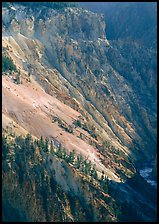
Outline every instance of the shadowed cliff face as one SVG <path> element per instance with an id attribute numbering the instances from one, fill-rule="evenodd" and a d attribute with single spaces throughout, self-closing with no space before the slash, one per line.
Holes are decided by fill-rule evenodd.
<path id="1" fill-rule="evenodd" d="M 124 188 L 121 183 L 120 192 L 122 196 L 122 191 L 126 191 L 129 197 L 128 204 L 132 205 L 131 198 L 142 192 L 136 192 L 134 183 L 130 192 L 128 178 L 135 176 L 136 170 L 134 164 L 152 160 L 156 154 L 156 50 L 147 48 L 134 41 L 126 40 L 108 41 L 105 32 L 105 16 L 78 8 L 68 8 L 61 10 L 55 10 L 44 7 L 38 8 L 32 8 L 14 5 L 14 7 L 4 8 L 2 13 L 3 23 L 3 54 L 11 57 L 18 70 L 12 73 L 5 72 L 3 78 L 3 98 L 2 102 L 3 116 L 3 126 L 5 130 L 13 129 L 17 135 L 25 135 L 28 131 L 34 138 L 42 136 L 54 141 L 58 145 L 62 145 L 68 153 L 73 150 L 95 164 L 100 178 L 103 173 L 116 183 L 125 182 Z M 13 182 L 12 177 L 13 169 L 7 169 L 7 175 L 4 168 L 4 216 L 7 221 L 6 212 L 8 208 L 18 216 L 14 219 L 22 219 L 31 220 L 34 215 L 34 220 L 55 220 L 56 215 L 51 207 L 44 207 L 47 203 L 46 198 L 54 204 L 54 201 L 58 201 L 59 212 L 57 218 L 62 217 L 59 221 L 85 220 L 97 221 L 102 220 L 102 212 L 107 210 L 108 214 L 104 220 L 116 220 L 117 216 L 114 211 L 107 209 L 107 202 L 103 204 L 96 195 L 99 189 L 94 190 L 93 196 L 96 200 L 92 202 L 94 207 L 100 207 L 100 212 L 93 211 L 94 217 L 90 218 L 92 210 L 84 211 L 90 203 L 86 201 L 83 206 L 80 200 L 83 194 L 77 190 L 81 185 L 81 177 L 75 178 L 80 174 L 73 174 L 73 170 L 65 163 L 67 173 L 63 168 L 63 161 L 51 157 L 53 165 L 49 164 L 49 158 L 44 158 L 45 162 L 42 167 L 43 172 L 48 172 L 48 177 L 52 175 L 54 169 L 53 181 L 58 182 L 58 189 L 51 190 L 49 183 L 44 183 L 48 186 L 42 186 L 42 178 L 38 183 L 34 182 L 36 175 L 29 170 L 32 176 L 30 181 L 33 188 L 34 198 L 37 202 L 35 209 L 39 204 L 39 210 L 34 214 L 28 209 L 26 215 L 26 206 L 20 210 L 15 206 L 17 202 L 16 196 L 20 191 L 25 198 L 25 189 L 27 185 L 27 174 L 22 185 L 16 190 L 12 184 L 15 199 L 12 198 L 11 193 L 7 187 L 9 183 Z M 138 216 L 143 220 L 155 220 L 155 206 L 150 199 L 150 206 L 153 212 L 153 217 L 149 214 L 145 216 L 146 210 L 142 210 L 142 202 L 138 207 L 141 212 Z M 74 208 L 68 208 L 71 204 L 71 199 L 76 206 L 76 210 L 80 210 L 80 219 L 74 212 Z M 16 166 L 14 179 L 15 185 L 19 185 L 19 180 L 17 174 L 18 170 Z M 121 197 L 117 198 L 113 195 L 119 206 L 124 202 Z M 91 188 L 89 183 L 81 186 L 88 188 L 84 200 Z M 69 191 L 73 192 L 73 197 L 79 197 L 78 199 L 70 198 Z M 67 204 L 63 204 L 62 197 L 66 197 Z M 15 83 L 20 75 L 20 84 Z M 32 189 L 28 189 L 27 194 L 31 195 Z M 40 192 L 40 186 L 46 190 Z M 29 204 L 30 196 L 25 201 Z M 144 182 L 140 177 L 141 183 L 140 188 Z M 137 211 L 133 210 L 133 214 L 137 215 Z M 147 204 L 147 198 L 143 203 Z M 55 215 L 53 219 L 50 214 Z M 113 185 L 112 189 L 117 190 Z M 44 192 L 45 197 L 41 196 Z M 14 167 L 14 159 L 12 162 Z"/>
<path id="2" fill-rule="evenodd" d="M 120 39 L 125 40 L 127 39 L 136 41 L 145 46 L 155 48 L 157 47 L 157 2 L 138 2 L 138 4 L 135 2 L 97 2 L 81 2 L 79 5 L 90 10 L 97 13 L 103 13 L 105 16 L 107 26 L 106 33 L 107 31 L 107 36 L 109 40 L 118 40 Z"/>

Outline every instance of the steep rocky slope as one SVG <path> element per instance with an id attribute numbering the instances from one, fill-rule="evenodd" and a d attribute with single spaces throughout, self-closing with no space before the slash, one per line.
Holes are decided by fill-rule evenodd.
<path id="1" fill-rule="evenodd" d="M 119 197 L 112 194 L 117 185 L 112 185 L 111 197 L 115 197 L 116 203 L 124 204 L 124 200 L 120 195 L 124 191 L 128 196 L 127 204 L 132 206 L 132 214 L 143 220 L 155 220 L 155 206 L 153 200 L 140 196 L 136 203 L 142 199 L 145 204 L 149 204 L 152 213 L 146 215 L 146 210 L 142 209 L 142 203 L 139 203 L 139 214 L 134 210 L 135 202 L 131 199 L 142 192 L 134 192 L 136 185 L 129 186 L 127 178 L 139 178 L 141 182 L 140 187 L 145 184 L 144 180 L 137 175 L 135 167 L 138 161 L 151 160 L 156 154 L 156 51 L 128 41 L 124 43 L 119 41 L 111 42 L 107 40 L 105 32 L 105 16 L 77 8 L 66 8 L 62 10 L 55 10 L 44 7 L 34 9 L 14 4 L 9 8 L 4 7 L 2 15 L 3 21 L 2 36 L 3 54 L 11 58 L 18 69 L 14 72 L 4 72 L 2 79 L 2 116 L 4 131 L 9 133 L 10 129 L 17 135 L 24 135 L 28 132 L 35 138 L 46 137 L 58 147 L 62 145 L 67 152 L 74 150 L 77 155 L 81 155 L 96 166 L 97 173 L 99 178 L 104 174 L 115 183 L 125 183 L 124 187 L 119 187 Z M 9 205 L 13 210 L 18 201 L 12 198 L 11 193 L 16 197 L 18 193 L 13 186 L 10 192 L 7 186 L 13 181 L 9 177 L 13 172 L 12 167 L 4 177 L 4 204 L 7 203 L 5 197 L 10 200 Z M 58 221 L 76 220 L 76 215 L 69 215 L 72 211 L 61 219 L 58 214 Z M 37 220 L 37 215 L 33 219 L 33 215 L 24 205 L 24 209 L 29 215 L 26 220 Z M 39 216 L 39 220 L 54 221 L 52 217 L 44 215 Z M 61 165 L 61 160 L 53 158 L 56 170 Z M 24 187 L 25 189 L 25 181 L 19 190 L 25 196 Z M 73 182 L 80 188 L 80 184 L 76 183 L 76 177 L 71 176 Z M 15 168 L 15 182 L 18 186 L 17 171 Z M 111 221 L 118 219 L 113 211 Z M 85 216 L 81 215 L 78 220 L 88 220 Z M 51 172 L 44 165 L 41 170 Z M 92 219 L 98 221 L 102 219 L 99 212 L 98 218 Z M 93 197 L 99 199 L 98 190 Z M 83 208 L 78 201 L 77 210 Z M 47 201 L 52 200 L 50 195 L 46 195 Z M 44 160 L 47 167 L 48 161 L 44 155 Z M 58 206 L 68 207 L 61 202 Z M 32 191 L 27 191 L 25 195 L 30 195 Z M 66 188 L 63 193 L 68 197 Z M 65 213 L 60 207 L 59 212 Z M 34 183 L 38 188 L 40 183 Z M 110 220 L 107 216 L 103 220 Z M 127 215 L 122 219 L 129 219 Z M 32 175 L 33 180 L 35 175 L 28 171 Z M 62 181 L 58 185 L 63 186 Z M 50 191 L 48 185 L 46 191 Z M 62 194 L 58 190 L 57 195 Z M 4 215 L 6 220 L 6 209 Z M 60 172 L 58 176 L 60 181 Z"/>
<path id="2" fill-rule="evenodd" d="M 150 145 L 155 145 L 156 129 L 155 125 L 156 113 L 156 85 L 154 86 L 156 82 L 156 53 L 136 46 L 134 53 L 129 56 L 124 49 L 131 48 L 130 44 L 118 43 L 117 49 L 108 42 L 105 36 L 105 26 L 104 17 L 84 10 L 68 8 L 61 12 L 45 9 L 32 12 L 20 6 L 18 10 L 5 10 L 3 14 L 4 28 L 4 37 L 5 47 L 10 45 L 13 50 L 10 54 L 27 75 L 34 74 L 38 82 L 42 84 L 46 92 L 52 95 L 63 93 L 68 95 L 75 100 L 70 102 L 65 102 L 70 106 L 77 110 L 83 109 L 82 114 L 88 116 L 88 120 L 91 119 L 91 123 L 95 122 L 95 126 L 97 138 L 101 137 L 109 140 L 119 148 L 140 148 L 144 149 L 142 155 L 145 156 Z M 142 116 L 145 120 L 139 125 L 138 125 Z M 136 97 L 135 89 L 140 91 Z M 52 74 L 55 68 L 59 71 Z M 120 60 L 112 60 L 117 56 Z M 143 53 L 145 59 L 140 58 Z M 150 77 L 148 81 L 147 77 Z"/>

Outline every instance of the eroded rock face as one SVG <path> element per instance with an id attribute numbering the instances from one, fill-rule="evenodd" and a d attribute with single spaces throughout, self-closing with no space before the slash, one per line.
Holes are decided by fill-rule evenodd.
<path id="1" fill-rule="evenodd" d="M 147 48 L 143 48 L 135 42 L 124 42 L 120 41 L 110 42 L 106 39 L 104 17 L 86 10 L 74 8 L 67 8 L 62 11 L 58 11 L 48 8 L 34 9 L 15 5 L 15 8 L 3 9 L 3 49 L 13 60 L 20 72 L 22 84 L 18 85 L 14 83 L 16 72 L 10 77 L 3 77 L 3 127 L 11 126 L 15 132 L 19 131 L 19 134 L 29 133 L 38 138 L 42 135 L 51 139 L 57 140 L 57 144 L 61 143 L 68 151 L 75 149 L 76 153 L 80 153 L 97 166 L 99 177 L 103 171 L 112 180 L 119 183 L 133 177 L 136 172 L 133 162 L 152 159 L 156 152 L 156 52 Z M 53 165 L 49 161 L 50 157 L 45 165 L 50 176 L 54 173 L 54 180 L 63 190 L 62 197 L 66 197 L 66 202 L 70 203 L 67 193 L 72 191 L 74 196 L 82 197 L 80 177 L 63 161 L 51 158 Z M 63 203 L 60 200 L 58 217 L 63 216 L 59 221 L 75 221 L 78 217 L 69 215 L 72 211 L 68 213 L 62 211 Z M 56 213 L 54 218 L 45 213 L 41 206 L 33 219 L 37 221 L 56 220 Z M 80 220 L 88 220 L 83 212 L 84 207 L 80 206 L 80 201 L 76 200 L 76 210 L 81 209 Z M 6 187 L 8 182 L 12 182 L 12 170 L 7 174 L 9 179 L 5 179 L 5 187 L 7 198 L 11 197 L 10 193 Z M 120 188 L 120 195 L 124 190 L 129 196 L 129 203 L 134 194 L 129 192 L 129 187 L 126 183 L 126 188 Z M 82 186 L 88 188 L 84 194 L 85 206 L 89 204 L 86 199 L 90 189 L 87 184 Z M 151 219 L 151 215 L 143 216 L 145 211 L 141 211 L 142 220 Z M 53 199 L 47 194 L 50 204 L 58 199 L 58 195 Z M 26 182 L 15 194 L 25 191 Z M 116 220 L 115 214 L 110 214 L 106 219 Z M 27 210 L 28 216 L 26 220 L 33 216 L 32 211 Z M 20 219 L 27 216 L 22 210 Z M 33 188 L 40 185 L 32 181 Z M 78 127 L 74 124 L 77 120 L 81 123 Z M 34 199 L 39 200 L 34 189 Z M 15 182 L 18 186 L 18 179 L 15 174 Z M 110 145 L 106 147 L 106 141 L 110 141 Z M 93 221 L 101 219 L 94 216 Z M 12 200 L 10 208 L 15 206 Z M 51 191 L 48 184 L 46 191 Z M 41 203 L 37 202 L 35 209 Z M 57 194 L 62 194 L 60 189 Z M 98 201 L 97 206 L 102 202 Z M 133 186 L 132 192 L 136 188 Z M 29 196 L 32 191 L 28 191 Z M 140 204 L 139 209 L 143 206 Z"/>
<path id="2" fill-rule="evenodd" d="M 44 50 L 41 54 L 41 62 L 47 63 L 56 68 L 69 83 L 67 87 L 70 96 L 75 98 L 81 103 L 83 108 L 90 114 L 95 122 L 100 134 L 107 133 L 114 145 L 118 145 L 122 149 L 124 144 L 128 149 L 132 148 L 131 152 L 134 159 L 138 156 L 143 155 L 147 158 L 154 155 L 155 149 L 156 128 L 154 123 L 156 118 L 156 87 L 155 83 L 156 77 L 156 53 L 146 49 L 140 50 L 140 45 L 128 42 L 126 46 L 122 41 L 120 42 L 110 44 L 106 38 L 104 16 L 90 12 L 86 10 L 67 8 L 60 12 L 51 9 L 35 10 L 34 12 L 30 9 L 18 6 L 20 8 L 11 12 L 10 25 L 6 31 L 11 33 L 21 46 L 23 35 L 36 41 L 29 49 L 31 50 L 33 46 L 37 47 L 37 40 L 43 45 Z M 130 57 L 128 54 L 134 47 L 135 51 Z M 4 24 L 8 24 L 8 20 L 4 19 Z M 5 14 L 9 12 L 7 10 L 2 17 L 6 18 Z M 48 89 L 48 84 L 46 84 L 44 89 Z M 141 59 L 144 53 L 144 61 Z M 149 145 L 153 146 L 149 151 Z M 33 58 L 35 61 L 36 54 Z M 139 90 L 139 94 L 135 92 Z M 28 62 L 31 63 L 28 57 Z M 137 61 L 135 65 L 134 60 Z M 101 114 L 102 118 L 98 115 Z"/>

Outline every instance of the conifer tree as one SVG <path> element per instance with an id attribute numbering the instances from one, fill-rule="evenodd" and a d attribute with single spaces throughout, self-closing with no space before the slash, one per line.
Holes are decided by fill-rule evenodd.
<path id="1" fill-rule="evenodd" d="M 46 137 L 45 142 L 44 152 L 48 153 L 48 147 L 49 139 L 47 138 Z"/>
<path id="2" fill-rule="evenodd" d="M 104 171 L 102 171 L 101 180 L 102 182 L 104 179 Z"/>
<path id="3" fill-rule="evenodd" d="M 42 135 L 39 142 L 38 140 L 39 148 L 43 150 L 44 150 L 45 146 L 45 145 Z"/>
<path id="4" fill-rule="evenodd" d="M 78 155 L 76 161 L 76 168 L 79 169 L 81 165 L 82 161 L 83 160 L 81 155 Z"/>
<path id="5" fill-rule="evenodd" d="M 53 143 L 52 139 L 51 141 L 50 146 L 50 153 L 54 154 Z"/>
<path id="6" fill-rule="evenodd" d="M 68 157 L 68 161 L 69 163 L 73 163 L 73 162 L 75 158 L 75 150 L 73 148 L 73 151 L 71 151 Z"/>
<path id="7" fill-rule="evenodd" d="M 91 171 L 91 176 L 95 179 L 97 179 L 98 175 L 97 177 L 97 172 L 95 168 L 95 167 L 94 165 Z"/>

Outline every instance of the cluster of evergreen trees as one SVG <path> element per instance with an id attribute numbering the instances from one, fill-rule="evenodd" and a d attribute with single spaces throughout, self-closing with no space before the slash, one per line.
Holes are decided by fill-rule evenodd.
<path id="1" fill-rule="evenodd" d="M 6 56 L 2 55 L 2 72 L 11 71 L 16 71 L 16 66 L 14 64 L 12 59 Z"/>
<path id="2" fill-rule="evenodd" d="M 2 153 L 3 165 L 7 166 L 6 161 L 12 161 L 13 166 L 17 166 L 19 171 L 20 181 L 22 181 L 25 173 L 28 172 L 29 165 L 27 164 L 33 164 L 33 168 L 32 169 L 38 174 L 36 175 L 41 175 L 41 173 L 43 173 L 42 169 L 43 169 L 39 162 L 35 157 L 35 150 L 38 149 L 39 153 L 39 157 L 44 161 L 50 154 L 54 156 L 56 156 L 63 159 L 68 163 L 72 164 L 75 168 L 82 172 L 91 177 L 90 180 L 96 179 L 95 180 L 99 181 L 100 184 L 104 191 L 108 193 L 108 186 L 109 182 L 108 178 L 104 178 L 104 171 L 101 178 L 99 180 L 98 177 L 97 172 L 95 166 L 93 166 L 91 162 L 79 155 L 76 156 L 74 150 L 69 153 L 67 153 L 65 149 L 59 143 L 59 146 L 55 148 L 54 146 L 54 142 L 52 140 L 50 143 L 48 138 L 45 139 L 44 140 L 42 136 L 39 141 L 38 139 L 33 140 L 30 134 L 27 134 L 25 138 L 21 136 L 16 137 L 13 141 L 8 142 L 8 141 L 7 137 L 3 135 L 2 138 Z M 15 160 L 14 165 L 13 162 Z M 13 157 L 14 154 L 14 159 L 12 157 Z M 10 152 L 13 151 L 12 153 Z"/>

